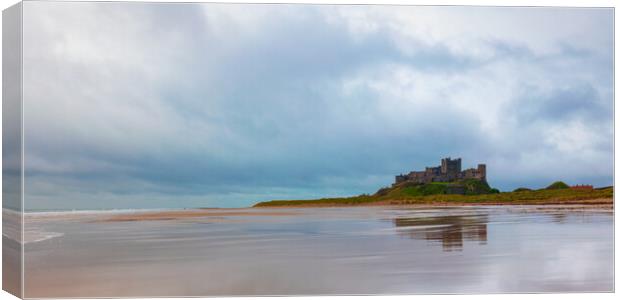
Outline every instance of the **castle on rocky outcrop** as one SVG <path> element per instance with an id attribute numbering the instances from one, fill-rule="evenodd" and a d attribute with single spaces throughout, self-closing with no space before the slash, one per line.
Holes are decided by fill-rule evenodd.
<path id="1" fill-rule="evenodd" d="M 472 168 L 464 170 L 461 170 L 461 158 L 452 159 L 449 157 L 441 159 L 441 165 L 436 167 L 428 167 L 423 171 L 413 171 L 405 175 L 401 174 L 396 176 L 394 185 L 404 182 L 422 183 L 439 182 L 451 182 L 464 179 L 477 179 L 486 182 L 486 164 L 478 164 L 477 168 Z"/>

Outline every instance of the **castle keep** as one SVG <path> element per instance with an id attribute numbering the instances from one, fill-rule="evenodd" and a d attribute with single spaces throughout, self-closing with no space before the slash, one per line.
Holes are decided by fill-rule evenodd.
<path id="1" fill-rule="evenodd" d="M 441 182 L 451 182 L 464 179 L 478 179 L 486 183 L 486 164 L 478 164 L 477 168 L 472 168 L 464 170 L 461 170 L 461 158 L 452 159 L 450 157 L 441 159 L 441 165 L 436 167 L 428 167 L 423 171 L 413 171 L 405 175 L 401 174 L 395 177 L 395 184 L 406 182 L 420 183 Z"/>

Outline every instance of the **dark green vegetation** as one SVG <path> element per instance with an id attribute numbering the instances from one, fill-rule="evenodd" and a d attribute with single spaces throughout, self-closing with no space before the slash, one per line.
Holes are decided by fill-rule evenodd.
<path id="1" fill-rule="evenodd" d="M 613 204 L 613 187 L 608 187 L 590 190 L 576 190 L 568 188 L 557 188 L 562 185 L 555 183 L 544 189 L 534 190 L 523 188 L 518 189 L 513 192 L 500 192 L 491 188 L 485 183 L 478 181 L 476 182 L 418 184 L 405 183 L 388 188 L 383 188 L 373 195 L 363 195 L 339 198 L 326 198 L 311 200 L 278 200 L 258 203 L 254 207 L 281 206 L 299 206 L 364 205 L 433 204 L 575 204 L 579 203 L 596 204 Z M 456 187 L 465 189 L 464 194 L 449 194 Z"/>
<path id="2" fill-rule="evenodd" d="M 570 187 L 567 184 L 561 181 L 556 181 L 547 187 L 546 189 L 550 190 L 553 189 L 567 189 Z"/>
<path id="3" fill-rule="evenodd" d="M 453 194 L 476 195 L 500 192 L 495 189 L 492 189 L 486 182 L 474 179 L 468 179 L 460 181 L 448 183 L 446 182 L 435 182 L 426 184 L 422 184 L 405 182 L 400 184 L 395 187 L 382 189 L 376 194 L 385 195 L 392 189 L 401 188 L 403 193 L 410 196 L 424 196 L 442 194 Z"/>

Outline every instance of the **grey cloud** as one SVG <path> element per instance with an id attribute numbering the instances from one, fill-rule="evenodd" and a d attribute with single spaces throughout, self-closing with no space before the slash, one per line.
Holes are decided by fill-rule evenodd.
<path id="1" fill-rule="evenodd" d="M 450 51 L 447 41 L 429 46 L 412 37 L 409 41 L 416 49 L 414 54 L 402 52 L 393 41 L 395 37 L 383 29 L 360 38 L 352 36 L 344 22 L 326 22 L 319 7 L 250 6 L 267 15 L 254 27 L 234 19 L 201 14 L 202 5 L 136 4 L 101 4 L 104 10 L 95 12 L 69 5 L 72 15 L 63 10 L 37 11 L 57 23 L 58 27 L 32 27 L 26 43 L 38 43 L 27 51 L 27 83 L 36 88 L 26 95 L 31 127 L 26 129 L 27 178 L 29 184 L 29 208 L 201 206 L 246 206 L 258 200 L 319 197 L 371 193 L 390 182 L 394 174 L 437 163 L 442 156 L 463 156 L 467 165 L 486 161 L 494 175 L 492 183 L 504 189 L 515 185 L 514 174 L 493 169 L 492 163 L 519 157 L 521 152 L 547 148 L 537 144 L 536 127 L 506 123 L 499 129 L 507 138 L 499 140 L 481 124 L 481 120 L 451 102 L 425 102 L 412 96 L 392 101 L 397 109 L 381 110 L 387 96 L 364 84 L 345 94 L 342 83 L 358 75 L 373 80 L 391 75 L 385 66 L 397 65 L 427 75 L 444 76 L 446 80 L 509 60 L 538 65 L 544 72 L 559 61 L 571 61 L 574 73 L 605 77 L 599 69 L 582 69 L 583 63 L 600 57 L 575 51 L 578 58 L 557 57 L 541 66 L 535 53 L 513 43 L 496 44 L 493 60 L 482 60 Z M 518 110 L 519 121 L 538 119 L 554 124 L 575 117 L 587 117 L 607 112 L 608 94 L 585 81 L 567 88 L 553 86 L 551 95 L 529 89 L 511 98 L 508 108 Z M 94 24 L 84 22 L 84 28 L 96 28 L 101 36 L 110 38 L 103 48 L 72 55 L 51 53 L 37 49 L 51 50 L 73 33 L 73 16 L 90 13 Z M 450 90 L 432 91 L 436 97 L 459 98 Z M 596 183 L 605 182 L 611 177 L 588 174 L 577 178 L 595 178 Z M 611 120 L 600 120 L 603 129 Z M 85 49 L 91 40 L 84 37 Z M 540 177 L 533 184 L 550 178 Z"/>
<path id="2" fill-rule="evenodd" d="M 576 118 L 585 119 L 590 122 L 597 122 L 602 119 L 606 121 L 610 120 L 612 116 L 610 108 L 604 106 L 596 90 L 590 85 L 586 83 L 577 84 L 569 86 L 561 87 L 550 92 L 542 92 L 536 87 L 523 87 L 523 90 L 520 101 L 515 101 L 513 108 L 519 115 L 522 122 L 527 123 L 540 121 L 545 122 L 551 122 Z"/>

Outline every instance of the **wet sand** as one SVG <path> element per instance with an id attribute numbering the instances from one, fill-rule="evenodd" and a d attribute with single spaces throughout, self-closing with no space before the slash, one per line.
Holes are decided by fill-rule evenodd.
<path id="1" fill-rule="evenodd" d="M 601 198 L 603 199 L 592 199 L 558 203 L 550 202 L 543 204 L 518 204 L 496 203 L 485 204 L 467 203 L 450 203 L 442 202 L 426 204 L 410 204 L 390 205 L 384 202 L 380 202 L 357 205 L 317 204 L 304 204 L 289 206 L 280 206 L 232 209 L 199 209 L 171 210 L 123 213 L 100 217 L 93 221 L 97 222 L 146 221 L 169 220 L 177 220 L 209 217 L 215 221 L 219 216 L 222 221 L 225 217 L 242 216 L 291 216 L 303 214 L 305 208 L 316 208 L 377 207 L 410 209 L 440 207 L 464 207 L 487 206 L 502 206 L 541 207 L 569 210 L 589 210 L 600 209 L 613 211 L 613 199 Z"/>
<path id="2" fill-rule="evenodd" d="M 211 217 L 253 216 L 290 216 L 300 214 L 299 212 L 270 210 L 249 209 L 195 209 L 191 210 L 179 210 L 150 212 L 142 212 L 121 214 L 103 218 L 96 221 L 110 222 L 133 221 L 173 220 L 190 218 Z"/>
<path id="3" fill-rule="evenodd" d="M 613 291 L 613 209 L 588 205 L 502 206 L 426 206 L 320 208 L 201 209 L 197 210 L 30 214 L 26 216 L 25 279 L 26 297 L 135 297 L 170 296 L 386 294 L 556 292 Z"/>
<path id="4" fill-rule="evenodd" d="M 21 288 L 22 248 L 23 244 L 21 243 L 22 237 L 22 220 L 21 215 L 19 212 L 7 209 L 3 209 L 2 228 L 3 233 L 2 240 L 2 281 L 3 289 L 17 296 L 21 295 Z"/>
<path id="5" fill-rule="evenodd" d="M 121 222 L 154 221 L 179 220 L 201 218 L 208 218 L 212 222 L 229 220 L 225 217 L 242 216 L 291 216 L 303 214 L 301 211 L 284 211 L 286 208 L 291 209 L 291 207 L 271 207 L 266 211 L 260 211 L 267 208 L 251 208 L 257 211 L 236 211 L 232 210 L 219 211 L 205 210 L 201 209 L 195 210 L 171 211 L 120 214 L 118 215 L 102 217 L 91 220 L 93 222 Z M 540 208 L 536 208 L 536 210 L 543 210 L 545 206 L 549 209 L 571 210 L 578 211 L 586 209 L 591 210 L 596 210 L 613 211 L 613 205 L 601 204 L 591 204 L 585 205 L 581 204 L 559 205 L 548 204 Z M 434 207 L 474 207 L 479 205 L 466 204 L 454 205 L 449 205 L 445 204 L 421 205 L 399 205 L 398 208 L 403 209 L 410 209 Z M 341 208 L 347 206 L 314 206 L 310 205 L 300 207 L 294 206 L 295 209 L 314 208 Z M 516 205 L 527 209 L 530 205 Z M 372 205 L 375 207 L 384 207 L 386 206 Z M 505 204 L 502 206 L 509 206 Z"/>

